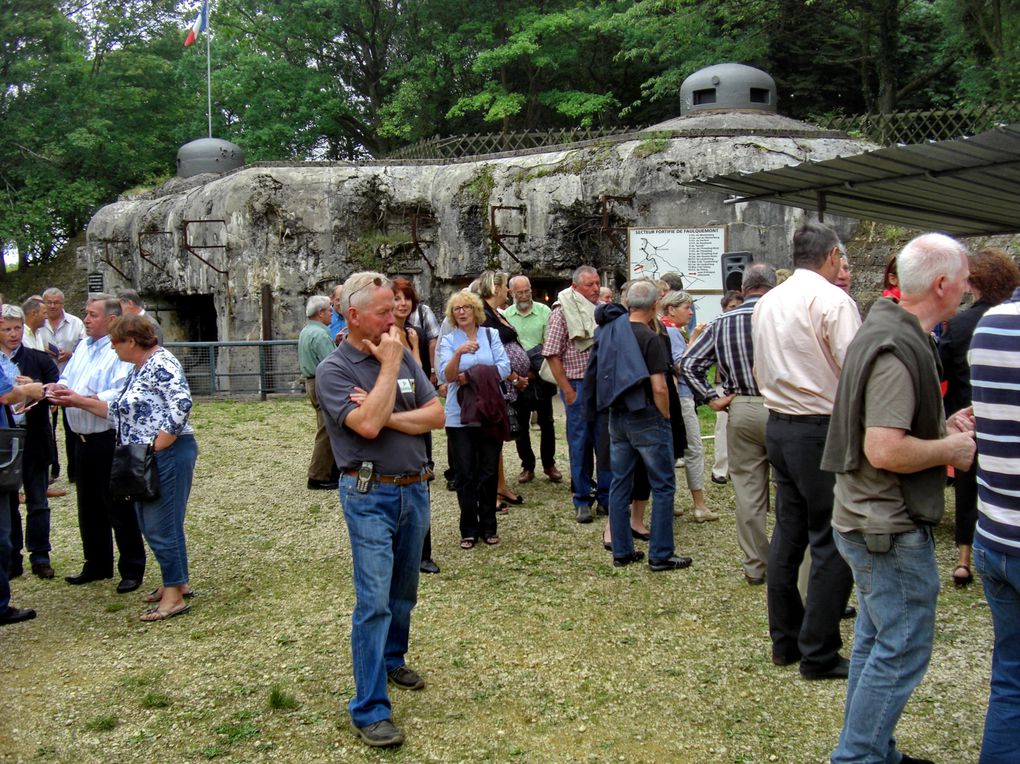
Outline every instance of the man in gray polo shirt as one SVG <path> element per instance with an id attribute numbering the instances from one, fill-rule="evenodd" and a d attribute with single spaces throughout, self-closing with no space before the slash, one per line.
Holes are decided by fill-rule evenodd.
<path id="1" fill-rule="evenodd" d="M 427 461 L 424 433 L 444 427 L 445 416 L 431 383 L 400 341 L 393 319 L 394 297 L 389 281 L 379 273 L 367 272 L 352 275 L 346 282 L 340 308 L 348 323 L 349 337 L 317 367 L 315 385 L 336 463 L 340 470 L 339 495 L 350 537 L 356 603 L 353 614 L 351 639 L 355 694 L 348 705 L 352 725 L 367 744 L 380 747 L 401 745 L 405 734 L 391 722 L 391 709 L 386 680 L 403 689 L 424 689 L 423 678 L 405 665 L 411 612 L 416 602 L 423 539 L 430 525 Z"/>

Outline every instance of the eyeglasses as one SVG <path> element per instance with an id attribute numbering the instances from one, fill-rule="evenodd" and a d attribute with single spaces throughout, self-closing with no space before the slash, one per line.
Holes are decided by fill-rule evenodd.
<path id="1" fill-rule="evenodd" d="M 53 306 L 58 306 L 64 304 L 64 300 L 43 300 L 44 305 Z"/>
<path id="2" fill-rule="evenodd" d="M 353 301 L 353 297 L 359 292 L 373 285 L 378 288 L 382 287 L 384 283 L 383 279 L 377 276 L 370 281 L 356 289 L 348 295 L 348 305 Z"/>
<path id="3" fill-rule="evenodd" d="M 451 307 L 451 311 L 455 313 L 462 311 L 469 311 L 473 309 L 471 305 L 461 305 L 457 306 Z"/>

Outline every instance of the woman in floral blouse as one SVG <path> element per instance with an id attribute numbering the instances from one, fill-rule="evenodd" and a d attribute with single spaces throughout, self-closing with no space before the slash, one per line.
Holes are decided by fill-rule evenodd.
<path id="1" fill-rule="evenodd" d="M 113 421 L 119 443 L 153 443 L 160 480 L 160 496 L 153 501 L 136 503 L 139 526 L 161 569 L 163 585 L 146 595 L 146 601 L 156 603 L 142 614 L 141 620 L 149 622 L 162 620 L 191 611 L 184 598 L 191 598 L 184 528 L 184 519 L 197 456 L 197 445 L 188 419 L 192 406 L 191 394 L 180 362 L 168 351 L 157 344 L 153 323 L 143 316 L 125 315 L 115 320 L 110 327 L 111 342 L 119 358 L 135 366 L 118 398 L 109 404 L 96 398 L 82 396 L 69 390 L 53 390 L 51 394 L 57 403 L 80 408 Z"/>

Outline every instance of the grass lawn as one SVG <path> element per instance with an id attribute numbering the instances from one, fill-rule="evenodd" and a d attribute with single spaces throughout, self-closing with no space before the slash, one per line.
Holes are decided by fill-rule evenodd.
<path id="1" fill-rule="evenodd" d="M 315 417 L 304 399 L 246 403 L 199 401 L 193 414 L 200 452 L 187 523 L 194 601 L 193 613 L 158 624 L 139 623 L 140 593 L 116 595 L 115 580 L 70 588 L 62 579 L 82 567 L 73 493 L 52 502 L 54 581 L 27 576 L 13 582 L 14 604 L 39 610 L 36 621 L 0 629 L 0 761 L 7 762 L 609 762 L 825 762 L 840 730 L 845 682 L 804 682 L 794 667 L 771 666 L 764 587 L 747 587 L 739 565 L 730 486 L 705 485 L 709 504 L 724 515 L 719 523 L 695 524 L 681 470 L 678 496 L 687 513 L 674 524 L 679 552 L 695 558 L 690 570 L 653 574 L 643 564 L 615 570 L 601 544 L 601 523 L 576 524 L 566 483 L 556 487 L 541 478 L 521 489 L 527 502 L 500 519 L 501 546 L 459 550 L 456 501 L 441 479 L 433 484 L 433 545 L 440 576 L 423 576 L 407 662 L 426 676 L 424 692 L 391 691 L 395 719 L 409 738 L 399 751 L 370 751 L 349 730 L 345 703 L 354 691 L 348 644 L 353 593 L 346 531 L 335 494 L 304 488 Z M 936 534 L 942 588 L 932 666 L 912 698 L 897 730 L 904 751 L 943 762 L 976 761 L 986 704 L 992 633 L 980 585 L 953 590 L 952 492 L 947 517 Z M 150 556 L 145 589 L 159 585 L 158 567 Z M 518 474 L 519 462 L 511 447 L 506 458 L 508 476 Z M 445 437 L 437 432 L 436 452 L 445 467 Z M 565 442 L 559 438 L 559 465 L 567 472 Z M 853 623 L 844 621 L 843 634 L 849 652 Z"/>

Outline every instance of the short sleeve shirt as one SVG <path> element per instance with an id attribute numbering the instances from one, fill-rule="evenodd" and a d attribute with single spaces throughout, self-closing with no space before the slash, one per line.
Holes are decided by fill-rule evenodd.
<path id="1" fill-rule="evenodd" d="M 849 473 L 837 474 L 834 495 L 833 527 L 843 532 L 856 531 L 867 533 L 898 533 L 912 531 L 917 527 L 909 517 L 897 474 L 875 468 L 863 457 L 859 469 Z M 876 358 L 865 392 L 864 426 L 890 428 L 910 431 L 916 408 L 916 399 L 913 382 L 906 366 L 891 353 L 883 353 Z"/>
<path id="2" fill-rule="evenodd" d="M 342 469 L 357 469 L 363 461 L 373 462 L 376 474 L 393 475 L 421 472 L 427 462 L 424 435 L 407 435 L 385 426 L 374 440 L 365 438 L 344 425 L 346 417 L 357 405 L 349 398 L 355 387 L 370 391 L 374 388 L 381 368 L 375 357 L 355 348 L 349 342 L 344 342 L 319 365 L 316 374 L 316 392 L 336 463 Z M 405 349 L 398 373 L 394 412 L 410 411 L 420 408 L 436 397 L 435 390 L 411 354 Z"/>
<path id="3" fill-rule="evenodd" d="M 670 367 L 670 355 L 663 338 L 644 324 L 636 322 L 630 322 L 631 327 L 643 358 L 651 375 L 667 373 Z M 649 401 L 653 401 L 651 384 L 650 380 L 645 380 L 643 384 Z"/>

